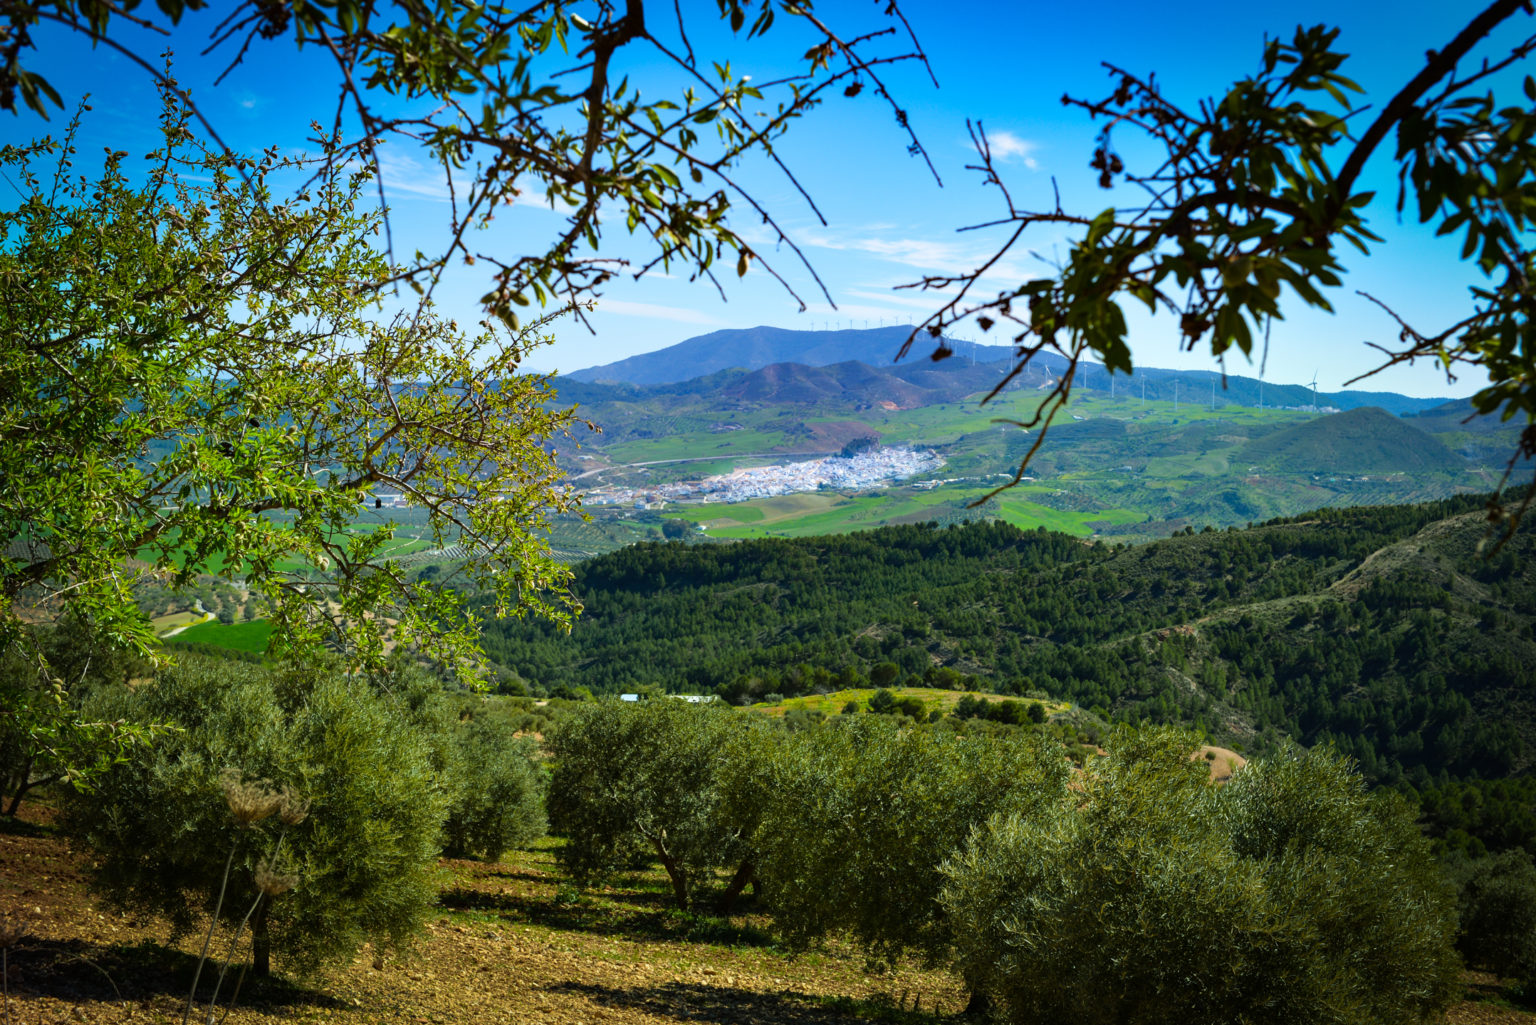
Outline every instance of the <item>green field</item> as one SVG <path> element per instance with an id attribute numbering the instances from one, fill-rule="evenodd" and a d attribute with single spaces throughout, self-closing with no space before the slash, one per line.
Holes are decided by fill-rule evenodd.
<path id="1" fill-rule="evenodd" d="M 760 703 L 750 706 L 755 710 L 773 716 L 781 716 L 794 709 L 816 712 L 829 716 L 838 715 L 850 701 L 856 702 L 861 711 L 867 711 L 869 699 L 877 692 L 874 688 L 842 690 L 823 695 L 807 695 L 788 699 L 772 704 Z M 888 688 L 898 699 L 912 697 L 922 701 L 926 711 L 940 710 L 949 713 L 965 694 L 959 691 L 914 687 Z M 1069 702 L 1042 700 L 1042 704 L 1049 715 L 1060 714 L 1071 707 Z"/>
<path id="2" fill-rule="evenodd" d="M 210 617 L 191 611 L 183 611 L 153 618 L 151 622 L 156 635 L 162 635 L 169 631 L 194 625 Z"/>
<path id="3" fill-rule="evenodd" d="M 267 649 L 272 629 L 272 625 L 263 619 L 248 622 L 225 624 L 214 622 L 205 622 L 188 628 L 171 639 L 175 641 L 202 644 L 259 654 L 264 653 Z"/>
<path id="4" fill-rule="evenodd" d="M 1116 506 L 1079 510 L 1060 509 L 1040 502 L 1039 497 L 1056 495 L 1058 489 L 1038 484 L 1024 484 L 1004 492 L 973 511 L 968 506 L 988 493 L 986 488 L 974 486 L 947 486 L 931 489 L 903 487 L 876 493 L 817 492 L 782 496 L 726 505 L 677 506 L 665 514 L 669 517 L 706 523 L 711 536 L 738 539 L 778 536 L 799 537 L 848 532 L 885 525 L 980 516 L 994 516 L 1027 530 L 1042 526 L 1086 538 L 1104 526 L 1144 522 L 1146 513 Z"/>

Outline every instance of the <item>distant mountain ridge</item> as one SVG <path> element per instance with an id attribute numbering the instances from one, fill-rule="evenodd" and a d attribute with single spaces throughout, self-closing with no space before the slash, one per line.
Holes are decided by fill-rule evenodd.
<path id="1" fill-rule="evenodd" d="M 898 363 L 893 360 L 912 329 L 899 326 L 829 331 L 795 331 L 765 326 L 711 332 L 657 351 L 562 375 L 561 395 L 583 404 L 598 398 L 617 398 L 628 389 L 653 396 L 671 393 L 703 395 L 719 389 L 722 399 L 806 403 L 863 389 L 866 402 L 892 401 L 899 406 L 950 401 L 994 387 L 1003 377 L 998 363 L 1011 357 L 1013 349 L 947 338 L 952 357 L 938 362 L 930 359 L 934 340 L 920 337 L 907 357 Z M 1132 377 L 1109 376 L 1099 364 L 1082 364 L 1074 388 L 1201 405 L 1205 404 L 1280 407 L 1330 406 L 1342 410 L 1375 405 L 1395 415 L 1419 413 L 1448 403 L 1448 398 L 1421 398 L 1375 391 L 1312 392 L 1306 385 L 1283 385 L 1217 372 L 1138 367 Z M 1008 387 L 1021 390 L 1048 387 L 1067 366 L 1064 357 L 1043 353 Z M 865 365 L 874 376 L 853 369 L 853 363 Z"/>
<path id="2" fill-rule="evenodd" d="M 670 347 L 564 375 L 568 379 L 587 382 L 622 383 L 645 386 L 672 384 L 730 369 L 756 370 L 777 363 L 796 363 L 816 368 L 854 360 L 876 368 L 890 367 L 912 328 L 899 325 L 879 328 L 826 331 L 798 331 L 765 326 L 743 329 L 726 329 L 688 339 Z M 1011 357 L 1012 348 L 948 340 L 958 359 L 993 362 Z M 927 361 L 929 348 L 924 346 L 925 339 L 916 344 L 903 364 Z"/>

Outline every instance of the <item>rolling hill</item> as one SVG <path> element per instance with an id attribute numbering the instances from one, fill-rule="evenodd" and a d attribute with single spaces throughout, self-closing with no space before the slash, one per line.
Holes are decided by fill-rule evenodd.
<path id="1" fill-rule="evenodd" d="M 1362 407 L 1286 427 L 1247 443 L 1238 452 L 1235 461 L 1273 472 L 1375 474 L 1401 472 L 1447 471 L 1466 468 L 1468 462 L 1430 434 L 1377 407 Z"/>
<path id="2" fill-rule="evenodd" d="M 854 360 L 876 367 L 889 366 L 911 331 L 906 325 L 858 330 L 800 331 L 762 326 L 746 329 L 727 329 L 688 339 L 675 345 L 608 364 L 579 370 L 565 376 L 577 381 L 612 382 L 645 385 L 675 383 L 727 369 L 755 370 L 776 363 L 798 363 L 810 366 L 822 366 Z M 949 344 L 961 358 L 989 362 L 1008 358 L 1013 350 L 1005 346 L 984 346 L 953 340 Z M 926 359 L 927 349 L 915 348 L 910 361 Z"/>
<path id="3" fill-rule="evenodd" d="M 537 621 L 487 623 L 485 650 L 502 665 L 548 688 L 565 683 L 610 693 L 652 683 L 673 691 L 713 691 L 735 701 L 860 686 L 878 663 L 893 663 L 903 683 L 1041 695 L 1115 718 L 1191 722 L 1240 751 L 1274 750 L 1288 741 L 1336 744 L 1379 781 L 1491 778 L 1536 767 L 1536 520 L 1493 558 L 1479 548 L 1488 532 L 1482 497 L 1409 506 L 1321 510 L 1248 529 L 1189 533 L 1129 549 L 994 523 L 896 527 L 849 535 L 696 547 L 673 543 L 635 546 L 577 566 L 575 587 L 587 610 L 568 635 Z"/>

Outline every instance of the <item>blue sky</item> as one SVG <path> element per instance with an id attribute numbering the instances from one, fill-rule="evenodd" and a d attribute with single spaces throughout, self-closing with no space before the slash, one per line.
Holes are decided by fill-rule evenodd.
<path id="1" fill-rule="evenodd" d="M 556 325 L 556 342 L 529 361 L 536 369 L 572 370 L 659 348 L 719 328 L 767 324 L 801 329 L 917 321 L 936 306 L 934 296 L 894 289 L 930 273 L 961 270 L 987 254 L 997 235 L 955 229 L 999 216 L 999 200 L 963 167 L 971 159 L 965 118 L 984 121 L 1019 206 L 1048 206 L 1054 176 L 1067 207 L 1093 213 L 1124 195 L 1099 191 L 1087 166 L 1097 125 L 1059 103 L 1062 93 L 1098 100 L 1112 90 L 1101 60 L 1157 74 L 1169 96 L 1188 103 L 1255 69 L 1265 34 L 1289 35 L 1298 24 L 1337 23 L 1352 75 L 1378 106 L 1417 70 L 1427 49 L 1443 45 L 1472 15 L 1472 7 L 1441 2 L 1232 4 L 1192 0 L 1177 5 L 1106 0 L 1097 4 L 955 3 L 909 0 L 904 9 L 930 57 L 940 88 L 913 64 L 887 76 L 938 168 L 943 187 L 905 150 L 906 136 L 870 92 L 856 99 L 834 98 L 796 127 L 779 151 L 828 217 L 823 226 L 785 180 L 768 166 L 749 166 L 742 175 L 805 251 L 833 295 L 834 310 L 786 252 L 766 251 L 811 306 L 805 314 L 765 273 L 727 282 L 727 303 L 708 285 L 660 275 L 615 282 L 592 319 L 595 335 L 572 321 Z M 1311 381 L 1328 391 L 1377 364 L 1365 342 L 1394 343 L 1396 325 L 1354 290 L 1376 294 L 1416 324 L 1436 329 L 1459 317 L 1476 274 L 1457 260 L 1457 246 L 1409 223 L 1397 225 L 1388 202 L 1396 187 L 1389 161 L 1378 159 L 1370 182 L 1384 194 L 1373 211 L 1373 225 L 1386 239 L 1369 258 L 1350 256 L 1348 287 L 1335 291 L 1336 316 L 1305 312 L 1293 302 L 1289 320 L 1274 327 L 1266 379 L 1286 383 Z M 284 41 L 260 46 L 216 89 L 211 82 L 227 61 L 197 56 L 217 18 L 195 13 L 173 37 L 177 69 L 225 140 L 237 149 L 303 146 L 311 118 L 328 118 L 336 96 L 326 63 Z M 108 145 L 141 154 L 153 146 L 155 99 L 149 77 L 121 56 L 59 33 L 42 31 L 43 51 L 32 61 L 71 101 L 86 91 L 93 95 L 84 154 Z M 401 250 L 433 247 L 447 216 L 442 182 L 418 156 L 398 144 L 386 149 L 393 227 Z M 791 27 L 749 44 L 717 25 L 710 0 L 684 0 L 694 46 L 766 81 L 794 67 L 810 38 Z M 1167 318 L 1133 320 L 1132 348 L 1139 365 L 1212 369 L 1209 354 L 1179 352 Z M 514 256 L 559 230 L 560 216 L 530 204 L 480 244 Z M 1358 386 L 1425 395 L 1465 395 L 1481 385 L 1471 374 L 1449 386 L 1440 371 L 1423 365 L 1386 372 Z M 444 310 L 470 320 L 486 281 L 472 269 L 455 272 L 438 293 Z M 844 28 L 879 27 L 881 4 L 848 1 L 817 6 L 825 21 Z M 676 79 L 652 55 L 631 53 L 624 69 L 653 96 Z M 48 128 L 28 113 L 0 124 L 0 141 L 21 141 Z M 1003 270 L 1015 280 L 1045 272 L 1047 266 L 1020 250 Z M 1065 249 L 1069 236 L 1040 231 L 1026 245 L 1046 258 Z M 166 41 L 126 33 L 119 37 L 150 58 Z M 609 225 L 615 253 L 629 252 L 621 225 Z M 1257 375 L 1238 357 L 1228 371 Z M 652 24 L 672 6 L 653 2 Z M 1510 37 L 1532 29 L 1517 23 Z"/>

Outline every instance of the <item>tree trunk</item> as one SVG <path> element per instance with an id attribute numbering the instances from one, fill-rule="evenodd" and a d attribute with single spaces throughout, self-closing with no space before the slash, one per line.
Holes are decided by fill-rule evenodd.
<path id="1" fill-rule="evenodd" d="M 718 911 L 722 914 L 730 914 L 737 900 L 746 887 L 755 877 L 755 866 L 749 857 L 743 861 L 734 875 L 729 885 L 720 898 Z"/>
<path id="2" fill-rule="evenodd" d="M 270 937 L 268 929 L 268 913 L 271 901 L 267 900 L 260 903 L 253 917 L 251 925 L 252 933 L 252 949 L 253 971 L 258 978 L 269 978 L 271 973 L 270 962 Z"/>
<path id="3" fill-rule="evenodd" d="M 18 779 L 15 793 L 5 813 L 6 817 L 15 818 L 24 797 L 32 789 L 39 786 L 43 786 L 57 782 L 63 778 L 63 774 L 57 774 L 33 781 L 29 777 L 29 771 L 32 763 L 30 759 L 23 774 Z"/>
<path id="4" fill-rule="evenodd" d="M 662 839 L 658 837 L 652 837 L 652 843 L 670 879 L 679 908 L 685 911 L 689 909 L 689 894 L 687 878 L 681 867 L 668 851 Z"/>
<path id="5" fill-rule="evenodd" d="M 992 1002 L 989 996 L 972 986 L 966 1007 L 962 1013 L 965 1017 L 975 1019 L 984 1019 L 990 1016 Z"/>
<path id="6" fill-rule="evenodd" d="M 16 790 L 6 812 L 7 817 L 15 818 L 23 797 L 29 788 L 28 781 L 33 758 L 29 756 L 14 777 Z"/>

